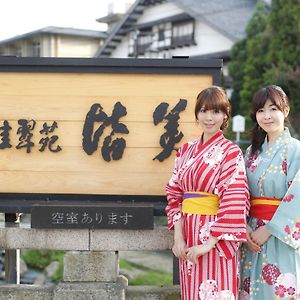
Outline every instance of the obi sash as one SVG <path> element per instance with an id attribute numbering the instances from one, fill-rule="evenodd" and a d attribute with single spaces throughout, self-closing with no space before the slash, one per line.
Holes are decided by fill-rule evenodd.
<path id="1" fill-rule="evenodd" d="M 210 215 L 216 215 L 219 205 L 219 199 L 218 195 L 205 192 L 186 192 L 183 196 L 182 208 L 182 212 L 185 213 L 195 214 Z"/>
<path id="2" fill-rule="evenodd" d="M 281 202 L 281 199 L 272 198 L 258 197 L 251 197 L 251 202 L 250 215 L 255 218 L 267 220 L 271 220 L 273 216 Z"/>

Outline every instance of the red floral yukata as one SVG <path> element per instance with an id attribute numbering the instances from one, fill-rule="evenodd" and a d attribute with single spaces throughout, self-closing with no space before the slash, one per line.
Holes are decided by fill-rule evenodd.
<path id="1" fill-rule="evenodd" d="M 241 151 L 237 146 L 223 136 L 222 131 L 220 131 L 203 144 L 201 139 L 184 144 L 177 153 L 172 177 L 166 187 L 167 201 L 166 211 L 168 218 L 168 228 L 172 229 L 175 222 L 183 217 L 183 224 L 184 236 L 188 247 L 205 243 L 211 235 L 219 240 L 213 249 L 203 256 L 199 256 L 198 263 L 194 264 L 187 260 L 180 259 L 180 274 L 181 294 L 183 300 L 203 299 L 236 299 L 238 290 L 238 249 L 241 242 L 246 240 L 246 218 L 249 208 L 249 196 L 243 158 Z M 181 210 L 184 192 L 207 192 L 219 195 L 219 207 L 216 215 L 184 214 Z"/>

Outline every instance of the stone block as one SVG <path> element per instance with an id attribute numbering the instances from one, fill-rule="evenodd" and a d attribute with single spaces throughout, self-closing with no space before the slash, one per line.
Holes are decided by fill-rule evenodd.
<path id="1" fill-rule="evenodd" d="M 71 283 L 59 283 L 54 291 L 54 295 L 53 300 L 68 300 L 72 299 L 81 300 L 125 300 L 125 292 L 127 281 L 124 277 L 119 277 L 116 283 L 81 283 L 77 282 Z"/>
<path id="2" fill-rule="evenodd" d="M 91 230 L 90 239 L 90 249 L 94 251 L 122 251 L 131 250 L 135 251 L 142 250 L 162 250 L 171 249 L 173 242 L 173 232 L 169 231 L 166 227 L 161 226 L 157 226 L 152 230 Z"/>
<path id="3" fill-rule="evenodd" d="M 53 293 L 54 285 L 28 285 L 24 284 L 20 285 L 12 284 L 3 284 L 5 285 L 0 285 L 0 300 L 21 300 L 19 299 L 26 300 L 52 300 L 53 298 Z"/>
<path id="4" fill-rule="evenodd" d="M 70 251 L 65 254 L 64 259 L 64 281 L 67 282 L 116 282 L 118 274 L 118 253 L 105 251 L 101 252 L 90 251 Z"/>
<path id="5" fill-rule="evenodd" d="M 18 228 L 3 227 L 5 226 L 1 225 L 0 228 L 0 248 L 5 249 L 42 249 L 65 250 L 89 250 L 89 229 L 34 229 L 27 225 L 22 225 Z"/>

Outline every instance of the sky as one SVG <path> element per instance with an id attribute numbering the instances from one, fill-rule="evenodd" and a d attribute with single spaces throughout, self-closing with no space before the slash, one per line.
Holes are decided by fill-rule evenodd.
<path id="1" fill-rule="evenodd" d="M 95 20 L 108 14 L 108 5 L 113 2 L 114 12 L 120 12 L 125 9 L 125 2 L 133 2 L 133 0 L 1 0 L 1 7 L 0 30 L 0 41 L 49 26 L 70 27 L 81 29 L 90 29 L 104 31 L 107 26 L 98 22 Z"/>

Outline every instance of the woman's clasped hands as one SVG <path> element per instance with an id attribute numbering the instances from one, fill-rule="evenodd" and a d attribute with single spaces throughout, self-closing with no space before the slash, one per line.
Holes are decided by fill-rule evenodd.
<path id="1" fill-rule="evenodd" d="M 261 246 L 268 240 L 271 235 L 271 233 L 267 231 L 266 226 L 267 225 L 261 226 L 259 227 L 254 230 L 249 226 L 247 224 L 247 245 L 250 250 L 256 253 L 260 253 L 261 251 Z"/>
<path id="2" fill-rule="evenodd" d="M 218 241 L 216 238 L 211 237 L 206 243 L 199 245 L 193 246 L 188 248 L 186 245 L 185 241 L 183 239 L 179 240 L 175 240 L 173 245 L 172 250 L 175 256 L 182 259 L 191 261 L 191 262 L 196 264 L 198 260 L 198 257 L 204 255 L 210 251 L 215 245 Z"/>

